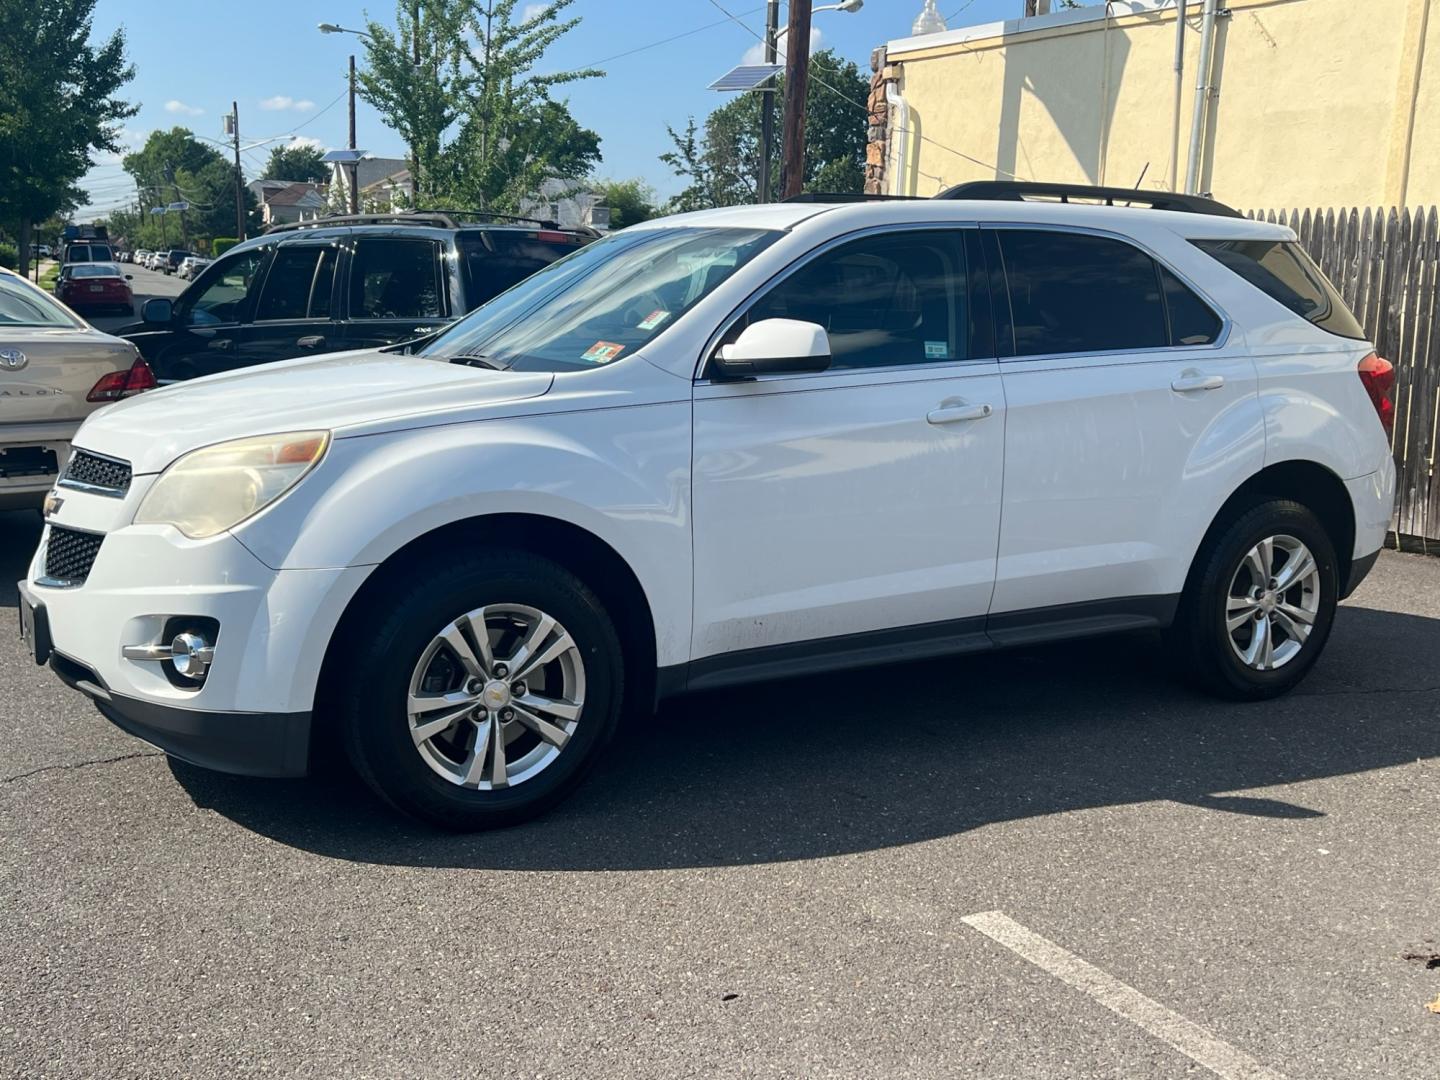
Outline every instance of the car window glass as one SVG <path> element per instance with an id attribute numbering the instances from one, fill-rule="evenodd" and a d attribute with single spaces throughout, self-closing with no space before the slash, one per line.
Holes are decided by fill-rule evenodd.
<path id="1" fill-rule="evenodd" d="M 351 277 L 350 318 L 426 318 L 442 316 L 441 299 L 442 294 L 437 245 L 430 241 L 381 238 L 362 238 L 356 244 Z"/>
<path id="2" fill-rule="evenodd" d="M 245 318 L 258 271 L 266 251 L 257 247 L 225 258 L 208 267 L 189 292 L 195 294 L 192 301 L 187 295 L 184 321 L 191 326 L 209 326 L 238 322 Z"/>
<path id="3" fill-rule="evenodd" d="M 334 269 L 333 248 L 313 246 L 288 246 L 279 249 L 267 273 L 257 306 L 255 320 L 262 321 L 328 317 L 330 293 Z"/>
<path id="4" fill-rule="evenodd" d="M 1365 331 L 1325 277 L 1297 242 L 1256 239 L 1252 240 L 1194 240 L 1194 245 L 1294 313 L 1336 335 L 1356 339 L 1365 339 Z"/>
<path id="5" fill-rule="evenodd" d="M 1132 245 L 1104 237 L 1043 230 L 1003 229 L 998 232 L 1011 305 L 1016 355 L 1025 356 L 1164 347 L 1168 342 L 1165 310 L 1153 259 Z"/>
<path id="6" fill-rule="evenodd" d="M 1179 346 L 1211 344 L 1218 339 L 1222 326 L 1220 317 L 1187 286 L 1166 268 L 1157 264 L 1165 299 L 1170 333 L 1170 344 Z"/>
<path id="7" fill-rule="evenodd" d="M 944 232 L 907 232 L 859 239 L 821 255 L 793 273 L 749 309 L 747 324 L 775 317 L 818 323 L 829 335 L 833 369 L 917 364 L 965 359 L 969 357 L 963 246 L 959 230 Z"/>
<path id="8" fill-rule="evenodd" d="M 37 290 L 6 274 L 0 274 L 0 326 L 59 326 L 70 327 L 75 325 L 62 308 Z"/>
<path id="9" fill-rule="evenodd" d="M 505 232 L 494 230 L 484 234 L 460 234 L 458 245 L 471 293 L 466 299 L 472 307 L 488 301 L 524 279 L 570 253 L 583 243 L 583 237 L 573 234 L 556 234 L 565 239 L 547 240 L 539 233 Z"/>

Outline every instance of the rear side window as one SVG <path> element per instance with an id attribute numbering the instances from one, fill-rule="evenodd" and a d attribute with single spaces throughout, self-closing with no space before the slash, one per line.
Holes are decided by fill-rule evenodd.
<path id="1" fill-rule="evenodd" d="M 1104 237 L 1039 230 L 998 230 L 1011 305 L 1016 356 L 1093 352 L 1163 347 L 1169 344 L 1166 310 L 1155 262 L 1147 254 L 1128 244 Z"/>
<path id="2" fill-rule="evenodd" d="M 582 246 L 583 238 L 577 234 L 555 233 L 551 240 L 543 233 L 508 232 L 494 230 L 488 232 L 460 234 L 457 241 L 462 262 L 464 279 L 468 284 L 467 305 L 472 309 L 488 301 L 533 274 Z"/>
<path id="3" fill-rule="evenodd" d="M 256 321 L 328 318 L 335 263 L 335 248 L 315 246 L 280 247 L 266 276 L 256 313 Z"/>
<path id="4" fill-rule="evenodd" d="M 1217 340 L 1222 330 L 1222 322 L 1212 309 L 1172 273 L 1164 267 L 1156 264 L 1163 291 L 1172 345 L 1185 346 L 1210 344 Z"/>
<path id="5" fill-rule="evenodd" d="M 1365 339 L 1365 332 L 1333 287 L 1296 241 L 1250 240 L 1193 240 L 1193 244 L 1289 310 L 1331 333 L 1347 338 Z"/>
<path id="6" fill-rule="evenodd" d="M 442 316 L 442 286 L 438 245 L 432 241 L 382 238 L 363 238 L 357 241 L 353 258 L 350 288 L 350 317 L 380 319 L 403 318 L 429 318 Z"/>

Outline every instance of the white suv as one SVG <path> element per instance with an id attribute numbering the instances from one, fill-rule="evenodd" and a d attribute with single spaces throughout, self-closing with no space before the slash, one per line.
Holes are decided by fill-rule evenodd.
<path id="1" fill-rule="evenodd" d="M 259 775 L 294 776 L 343 745 L 363 778 L 400 810 L 444 826 L 470 829 L 527 818 L 572 791 L 626 712 L 682 691 L 1122 630 L 1161 628 L 1182 672 L 1222 696 L 1257 699 L 1293 688 L 1320 655 L 1337 607 L 1376 561 L 1392 510 L 1394 473 L 1388 442 L 1390 369 L 1286 228 L 1246 220 L 1213 202 L 1120 194 L 1168 209 L 1036 201 L 1051 190 L 990 184 L 937 200 L 795 203 L 717 210 L 646 222 L 574 252 L 417 346 L 284 361 L 156 391 L 102 410 L 75 437 L 83 483 L 60 478 L 20 604 L 34 653 L 124 729 L 201 766 Z"/>

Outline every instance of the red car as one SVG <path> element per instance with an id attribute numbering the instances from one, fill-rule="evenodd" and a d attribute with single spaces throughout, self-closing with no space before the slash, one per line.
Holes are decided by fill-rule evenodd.
<path id="1" fill-rule="evenodd" d="M 129 281 L 131 276 L 123 273 L 118 264 L 105 262 L 87 262 L 64 264 L 55 286 L 55 296 L 76 312 L 106 309 L 116 313 L 133 314 L 133 294 Z"/>

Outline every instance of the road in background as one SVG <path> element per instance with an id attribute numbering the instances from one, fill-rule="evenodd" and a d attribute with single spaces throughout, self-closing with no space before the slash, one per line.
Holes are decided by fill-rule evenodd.
<path id="1" fill-rule="evenodd" d="M 1275 702 L 1241 706 L 1198 697 L 1165 678 L 1152 635 L 880 668 L 680 700 L 621 739 L 593 779 L 544 820 L 487 835 L 448 836 L 393 817 L 338 766 L 339 746 L 321 741 L 323 779 L 291 782 L 224 777 L 168 760 L 105 722 L 85 700 L 25 658 L 14 634 L 14 587 L 0 587 L 0 725 L 0 1030 L 7 1070 L 19 1075 L 353 1075 L 594 1077 L 771 1076 L 1058 1078 L 1212 1076 L 1194 1062 L 1206 1058 L 1228 1076 L 1434 1078 L 1440 1019 L 1423 1008 L 1440 994 L 1436 884 L 1440 879 L 1440 560 L 1389 553 L 1338 616 L 1328 651 L 1299 691 Z M 38 515 L 0 514 L 0 582 L 16 580 L 39 536 Z"/>
<path id="2" fill-rule="evenodd" d="M 100 330 L 111 332 L 139 321 L 139 313 L 145 301 L 152 297 L 175 298 L 190 284 L 186 280 L 146 269 L 131 263 L 121 263 L 121 269 L 132 278 L 131 283 L 135 301 L 133 316 L 81 313 L 86 320 Z"/>

